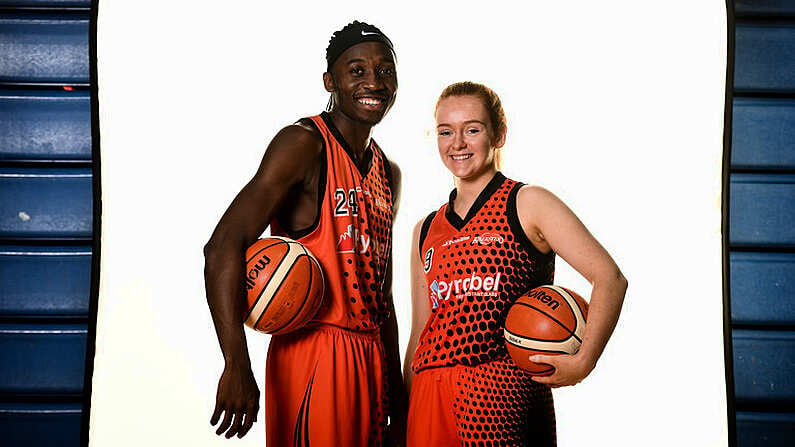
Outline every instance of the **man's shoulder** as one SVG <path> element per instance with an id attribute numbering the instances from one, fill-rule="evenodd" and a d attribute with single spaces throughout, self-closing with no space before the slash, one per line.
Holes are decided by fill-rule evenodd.
<path id="1" fill-rule="evenodd" d="M 271 147 L 279 151 L 289 151 L 293 156 L 315 158 L 323 152 L 323 139 L 319 132 L 311 123 L 306 120 L 300 120 L 295 123 L 284 127 L 276 134 L 271 143 Z"/>

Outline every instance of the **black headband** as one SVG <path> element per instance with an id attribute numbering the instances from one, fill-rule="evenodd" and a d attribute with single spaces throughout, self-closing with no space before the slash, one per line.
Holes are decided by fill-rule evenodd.
<path id="1" fill-rule="evenodd" d="M 333 64 L 345 50 L 357 44 L 365 42 L 380 42 L 385 45 L 394 53 L 393 43 L 376 27 L 363 22 L 354 21 L 332 35 L 326 50 L 327 70 L 329 73 Z"/>

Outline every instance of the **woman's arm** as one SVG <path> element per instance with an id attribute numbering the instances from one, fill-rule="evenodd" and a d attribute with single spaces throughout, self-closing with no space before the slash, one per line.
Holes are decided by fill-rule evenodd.
<path id="1" fill-rule="evenodd" d="M 418 222 L 413 231 L 410 268 L 411 268 L 412 321 L 412 326 L 403 368 L 404 380 L 409 396 L 413 377 L 413 372 L 411 365 L 416 349 L 419 338 L 430 316 L 431 312 L 430 306 L 428 301 L 427 286 L 423 270 L 422 261 L 419 250 L 419 239 L 422 226 L 424 219 Z"/>
<path id="2" fill-rule="evenodd" d="M 572 211 L 552 193 L 543 188 L 535 186 L 523 186 L 517 196 L 517 211 L 524 230 L 531 242 L 542 252 L 553 250 L 591 283 L 593 287 L 589 304 L 589 311 L 581 348 L 576 354 L 555 356 L 539 355 L 531 356 L 530 361 L 549 364 L 556 368 L 551 376 L 533 378 L 538 382 L 554 387 L 573 385 L 583 380 L 594 368 L 617 323 L 628 283 L 616 264 L 608 253 L 590 233 Z"/>

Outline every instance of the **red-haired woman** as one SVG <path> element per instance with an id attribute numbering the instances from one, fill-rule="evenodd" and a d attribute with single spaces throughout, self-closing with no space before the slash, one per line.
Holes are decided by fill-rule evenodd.
<path id="1" fill-rule="evenodd" d="M 554 408 L 550 388 L 577 384 L 593 370 L 618 319 L 628 283 L 613 260 L 566 205 L 548 190 L 510 180 L 498 171 L 500 149 L 505 143 L 507 125 L 499 96 L 482 84 L 463 82 L 446 87 L 437 102 L 435 115 L 439 155 L 456 180 L 449 202 L 418 223 L 414 229 L 412 259 L 412 327 L 404 373 L 411 393 L 408 429 L 408 446 L 547 446 L 556 444 Z M 508 307 L 519 295 L 535 287 L 553 282 L 555 253 L 559 255 L 593 284 L 588 319 L 580 351 L 574 355 L 532 356 L 530 360 L 554 366 L 553 375 L 533 378 L 514 364 L 504 346 L 502 327 Z"/>

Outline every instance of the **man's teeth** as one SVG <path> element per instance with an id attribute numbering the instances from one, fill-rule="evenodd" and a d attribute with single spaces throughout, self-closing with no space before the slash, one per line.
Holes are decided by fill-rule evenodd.
<path id="1" fill-rule="evenodd" d="M 453 159 L 458 161 L 467 159 L 471 157 L 473 155 L 471 154 L 466 154 L 464 155 L 451 155 L 451 156 Z"/>
<path id="2" fill-rule="evenodd" d="M 361 104 L 368 105 L 380 105 L 382 101 L 380 99 L 366 98 L 359 98 L 358 100 Z"/>

